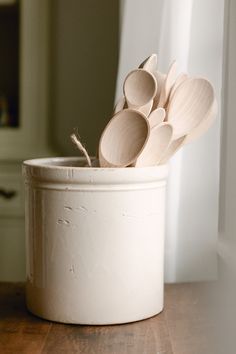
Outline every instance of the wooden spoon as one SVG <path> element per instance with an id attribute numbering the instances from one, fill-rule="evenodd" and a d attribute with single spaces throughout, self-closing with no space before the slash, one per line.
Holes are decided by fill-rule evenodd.
<path id="1" fill-rule="evenodd" d="M 197 139 L 205 133 L 210 127 L 213 123 L 217 115 L 218 107 L 217 102 L 215 99 L 211 108 L 205 117 L 205 119 L 200 122 L 200 124 L 189 133 L 186 137 L 184 144 L 187 144 Z"/>
<path id="2" fill-rule="evenodd" d="M 167 121 L 173 125 L 174 131 L 174 140 L 180 137 L 188 134 L 196 128 L 202 121 L 207 119 L 208 115 L 212 108 L 214 101 L 214 91 L 212 85 L 206 79 L 200 78 L 192 78 L 184 81 L 182 84 L 177 87 L 169 104 L 167 112 Z"/>
<path id="3" fill-rule="evenodd" d="M 154 71 L 154 73 L 153 73 L 156 79 L 157 83 L 157 92 L 155 97 L 154 98 L 153 109 L 156 109 L 160 100 L 160 96 L 163 89 L 164 84 L 166 79 L 166 74 L 162 73 L 158 71 Z"/>
<path id="4" fill-rule="evenodd" d="M 169 102 L 172 98 L 174 93 L 178 86 L 184 82 L 184 81 L 188 79 L 188 75 L 184 73 L 181 73 L 177 78 L 171 90 L 169 97 Z"/>
<path id="5" fill-rule="evenodd" d="M 134 109 L 142 113 L 143 113 L 147 118 L 152 110 L 153 104 L 153 100 L 152 100 L 145 105 L 139 107 L 135 107 Z"/>
<path id="6" fill-rule="evenodd" d="M 99 161 L 101 167 L 125 167 L 135 162 L 141 153 L 150 135 L 150 128 L 146 117 L 141 113 L 135 110 L 126 109 L 117 113 L 108 123 L 100 138 L 99 147 Z"/>
<path id="7" fill-rule="evenodd" d="M 159 164 L 172 138 L 173 130 L 171 125 L 167 123 L 161 123 L 161 124 L 153 128 L 150 133 L 150 136 L 142 152 L 134 164 L 135 167 L 154 166 Z"/>
<path id="8" fill-rule="evenodd" d="M 155 54 L 153 54 L 146 59 L 140 64 L 139 68 L 142 68 L 152 73 L 157 70 L 157 55 Z"/>
<path id="9" fill-rule="evenodd" d="M 153 105 L 153 100 L 152 100 L 145 105 L 139 107 L 135 107 L 134 109 L 142 113 L 147 117 L 148 117 L 152 109 Z M 125 98 L 123 98 L 119 100 L 115 106 L 114 110 L 114 114 L 118 113 L 120 111 L 125 108 L 127 108 L 126 102 Z"/>
<path id="10" fill-rule="evenodd" d="M 166 114 L 165 109 L 160 107 L 160 108 L 155 109 L 149 116 L 148 119 L 150 126 L 151 129 L 158 125 L 164 121 L 165 117 Z"/>
<path id="11" fill-rule="evenodd" d="M 124 82 L 123 90 L 129 108 L 135 108 L 143 106 L 151 102 L 156 95 L 157 89 L 157 83 L 155 77 L 149 72 L 143 69 L 138 69 L 130 72 L 127 76 Z"/>
<path id="12" fill-rule="evenodd" d="M 168 100 L 170 92 L 175 82 L 176 78 L 176 73 L 177 65 L 176 61 L 172 61 L 174 62 L 171 64 L 164 82 L 163 85 L 160 95 L 160 98 L 158 103 L 158 107 L 164 107 Z"/>
<path id="13" fill-rule="evenodd" d="M 124 109 L 126 102 L 125 97 L 121 97 L 117 102 L 114 108 L 114 114 L 115 114 L 122 110 L 123 109 Z"/>
<path id="14" fill-rule="evenodd" d="M 160 162 L 160 164 L 164 164 L 167 163 L 170 158 L 185 144 L 186 136 L 184 136 L 172 141 L 171 141 Z"/>

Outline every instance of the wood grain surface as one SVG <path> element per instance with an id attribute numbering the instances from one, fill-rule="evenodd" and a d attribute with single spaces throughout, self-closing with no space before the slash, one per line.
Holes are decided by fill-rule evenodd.
<path id="1" fill-rule="evenodd" d="M 71 354 L 76 353 L 99 354 L 206 354 L 216 353 L 210 340 L 210 335 L 214 326 L 209 319 L 207 309 L 209 305 L 208 292 L 209 285 L 205 283 L 165 285 L 165 308 L 162 313 L 152 318 L 138 322 L 123 325 L 105 326 L 91 326 L 67 325 L 46 321 L 36 317 L 29 313 L 25 306 L 24 284 L 18 284 L 0 283 L 0 354 L 31 354 L 46 353 L 55 354 L 66 353 Z"/>

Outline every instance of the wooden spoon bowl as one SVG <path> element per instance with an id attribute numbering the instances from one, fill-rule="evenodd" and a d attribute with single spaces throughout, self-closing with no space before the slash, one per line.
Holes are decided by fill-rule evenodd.
<path id="1" fill-rule="evenodd" d="M 135 110 L 126 109 L 117 113 L 108 123 L 101 137 L 99 145 L 99 161 L 101 167 L 125 167 L 131 165 L 135 161 L 141 153 L 150 135 L 150 129 L 149 124 L 146 118 L 142 113 Z"/>
<path id="2" fill-rule="evenodd" d="M 214 91 L 212 86 L 208 80 L 201 78 L 190 78 L 192 79 L 187 79 L 178 86 L 174 92 L 171 100 L 167 109 L 167 121 L 173 125 L 174 131 L 174 138 L 176 139 L 180 137 L 188 134 L 200 124 L 208 116 L 208 112 L 211 110 L 214 103 Z"/>
<path id="3" fill-rule="evenodd" d="M 142 152 L 136 161 L 134 165 L 136 167 L 154 166 L 160 164 L 161 161 L 172 139 L 173 129 L 171 124 L 166 123 L 162 123 L 158 125 L 151 129 L 150 136 Z"/>
<path id="4" fill-rule="evenodd" d="M 155 78 L 153 74 L 143 69 L 138 69 L 130 72 L 127 76 L 124 82 L 123 90 L 128 104 L 129 108 L 143 106 L 149 103 L 155 97 L 157 90 L 157 83 Z"/>

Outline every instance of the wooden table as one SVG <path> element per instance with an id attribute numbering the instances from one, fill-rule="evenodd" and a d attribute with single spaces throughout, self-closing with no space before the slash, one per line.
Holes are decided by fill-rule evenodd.
<path id="1" fill-rule="evenodd" d="M 16 284 L 0 283 L 0 354 L 7 354 L 31 354 L 46 353 L 55 354 L 66 353 L 70 354 L 77 353 L 102 354 L 199 354 L 210 354 L 216 352 L 211 348 L 209 337 L 212 327 L 206 311 L 208 306 L 207 289 L 209 284 L 205 283 L 165 285 L 165 310 L 160 314 L 147 320 L 123 325 L 105 326 L 92 326 L 64 325 L 43 320 L 32 315 L 26 310 L 24 296 L 24 284 Z"/>

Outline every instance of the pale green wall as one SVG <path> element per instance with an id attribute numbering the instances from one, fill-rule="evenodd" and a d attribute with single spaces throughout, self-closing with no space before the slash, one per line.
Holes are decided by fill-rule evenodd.
<path id="1" fill-rule="evenodd" d="M 52 0 L 51 16 L 52 20 L 51 55 L 51 126 L 50 133 L 59 153 L 65 155 L 77 154 L 69 139 L 70 132 L 77 126 L 82 140 L 88 149 L 90 154 L 94 154 L 99 141 L 99 137 L 107 121 L 110 117 L 113 108 L 118 59 L 119 4 L 119 0 L 85 0 Z"/>

